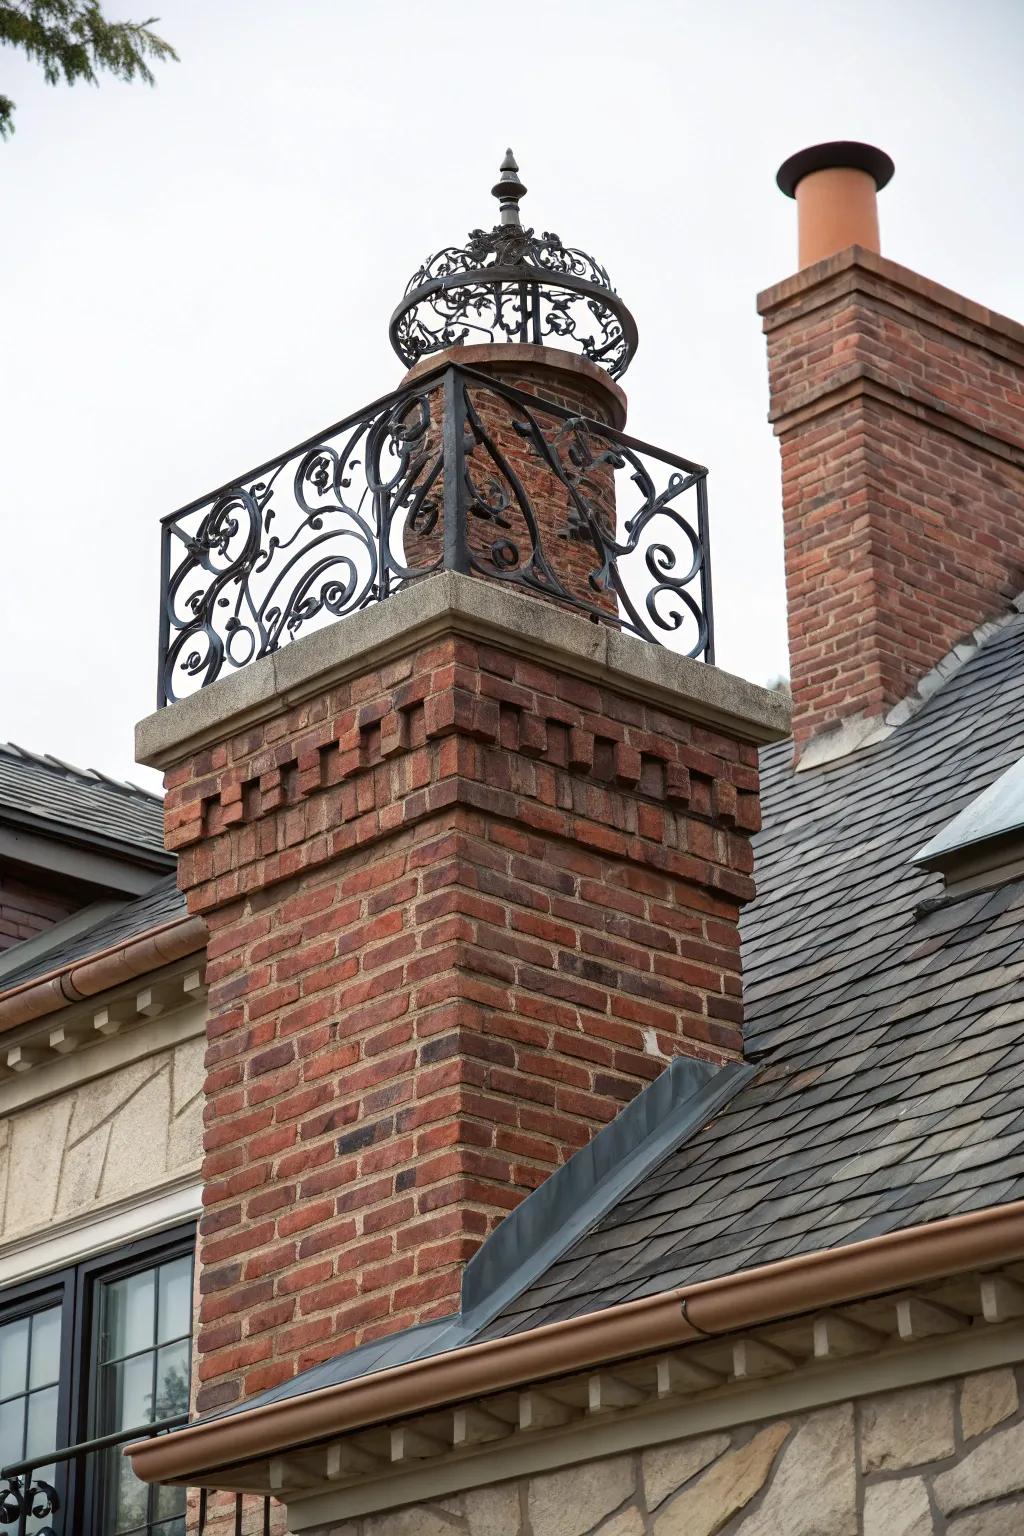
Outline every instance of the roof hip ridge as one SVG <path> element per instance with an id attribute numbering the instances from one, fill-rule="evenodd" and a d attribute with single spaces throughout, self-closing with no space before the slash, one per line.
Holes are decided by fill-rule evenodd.
<path id="1" fill-rule="evenodd" d="M 917 683 L 912 693 L 889 709 L 883 719 L 886 726 L 895 729 L 910 719 L 997 634 L 1001 632 L 1024 613 L 1024 590 L 1010 599 L 1010 606 L 1005 612 L 984 621 L 948 651 Z"/>
<path id="2" fill-rule="evenodd" d="M 103 785 L 139 798 L 158 803 L 162 802 L 162 794 L 130 781 L 120 779 L 94 768 L 82 768 L 50 753 L 40 753 L 12 741 L 0 741 L 0 754 L 17 761 L 35 765 L 48 771 L 66 776 L 70 775 L 92 785 Z"/>

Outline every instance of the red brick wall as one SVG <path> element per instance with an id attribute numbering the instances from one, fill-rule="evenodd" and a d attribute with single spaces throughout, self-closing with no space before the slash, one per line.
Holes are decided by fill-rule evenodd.
<path id="1" fill-rule="evenodd" d="M 956 644 L 1024 587 L 1024 330 L 871 253 L 851 251 L 816 265 L 759 297 L 768 341 L 771 413 L 781 444 L 794 729 L 798 746 L 849 715 L 877 716 L 913 691 L 919 678 Z"/>
<path id="2" fill-rule="evenodd" d="M 0 870 L 0 953 L 23 940 L 33 938 L 81 908 L 83 901 L 56 888 L 28 882 Z"/>
<path id="3" fill-rule="evenodd" d="M 190 906 L 210 923 L 207 1121 L 197 1364 L 200 1410 L 232 1402 L 355 1344 L 455 1306 L 462 1267 L 494 1223 L 679 1052 L 723 1056 L 739 1052 L 741 1016 L 737 910 L 752 893 L 749 835 L 758 823 L 756 750 L 650 705 L 471 640 L 451 637 L 355 679 L 205 753 L 168 775 L 167 830 Z"/>
<path id="4" fill-rule="evenodd" d="M 603 555 L 592 533 L 587 512 L 613 537 L 616 529 L 615 471 L 607 456 L 608 442 L 580 424 L 580 417 L 610 426 L 624 417 L 625 401 L 616 386 L 594 364 L 581 371 L 555 366 L 561 355 L 547 348 L 497 345 L 489 347 L 453 348 L 446 356 L 537 400 L 530 414 L 562 471 L 555 474 L 539 451 L 527 447 L 517 426 L 530 426 L 523 408 L 490 390 L 481 379 L 466 379 L 466 486 L 478 498 L 467 520 L 467 546 L 476 563 L 474 574 L 492 574 L 496 560 L 503 572 L 533 568 L 533 576 L 562 586 L 571 596 L 614 614 L 618 608 L 613 587 L 592 584 L 591 577 L 602 569 Z M 427 534 L 406 534 L 406 550 L 415 568 L 422 569 L 441 556 L 443 520 L 441 516 Z M 444 389 L 439 382 L 429 394 L 430 423 L 424 449 L 429 457 L 439 453 Z M 518 490 L 522 486 L 539 535 L 536 548 Z M 546 401 L 574 413 L 572 422 L 543 410 Z M 430 499 L 439 505 L 444 494 L 440 480 Z M 410 380 L 428 369 L 422 364 L 408 375 Z M 436 368 L 439 360 L 431 357 L 428 367 Z M 513 467 L 518 486 L 507 472 Z"/>

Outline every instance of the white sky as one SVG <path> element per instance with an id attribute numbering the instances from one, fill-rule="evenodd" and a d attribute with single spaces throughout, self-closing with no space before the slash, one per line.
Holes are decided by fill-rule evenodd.
<path id="1" fill-rule="evenodd" d="M 766 368 L 754 294 L 795 269 L 795 206 L 774 188 L 776 166 L 792 151 L 827 138 L 863 138 L 888 150 L 898 169 L 880 204 L 884 253 L 1003 312 L 1024 316 L 1021 187 L 1024 183 L 1024 0 L 521 0 L 513 7 L 476 0 L 107 0 L 108 15 L 139 18 L 154 8 L 182 63 L 160 67 L 157 89 L 117 84 L 52 88 L 11 49 L 0 52 L 0 88 L 17 102 L 16 135 L 0 148 L 0 423 L 0 738 L 153 784 L 156 776 L 132 766 L 132 726 L 155 702 L 159 516 L 396 386 L 403 370 L 387 341 L 387 320 L 409 274 L 427 253 L 494 219 L 490 186 L 507 142 L 513 145 L 528 187 L 523 219 L 590 251 L 604 264 L 640 324 L 640 349 L 626 379 L 632 433 L 708 464 L 718 652 L 720 664 L 762 682 L 786 670 L 777 447 L 766 421 Z"/>

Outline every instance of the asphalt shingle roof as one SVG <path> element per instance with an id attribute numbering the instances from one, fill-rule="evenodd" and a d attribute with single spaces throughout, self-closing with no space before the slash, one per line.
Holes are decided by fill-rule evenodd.
<path id="1" fill-rule="evenodd" d="M 0 743 L 0 819 L 5 812 L 52 824 L 58 833 L 70 830 L 149 853 L 164 853 L 161 798 L 133 785 L 111 780 L 92 770 L 80 770 L 57 759 L 35 755 L 15 745 Z"/>
<path id="2" fill-rule="evenodd" d="M 151 889 L 141 896 L 128 901 L 116 911 L 100 919 L 95 925 L 76 934 L 66 942 L 35 957 L 16 969 L 5 972 L 0 981 L 1 994 L 73 962 L 116 946 L 142 934 L 187 916 L 185 897 L 177 890 L 175 874 L 157 880 Z"/>
<path id="3" fill-rule="evenodd" d="M 942 901 L 942 879 L 910 861 L 915 850 L 1024 753 L 1024 615 L 1001 630 L 888 739 L 825 768 L 794 774 L 788 742 L 766 749 L 762 760 L 765 828 L 758 841 L 758 898 L 743 923 L 747 1052 L 761 1068 L 708 1123 L 686 1136 L 576 1241 L 486 1324 L 452 1331 L 470 1319 L 458 1313 L 345 1353 L 225 1412 L 232 1413 L 466 1344 L 513 1333 L 731 1272 L 1024 1197 L 1024 880 L 954 901 Z"/>
<path id="4" fill-rule="evenodd" d="M 910 862 L 915 851 L 1024 753 L 1024 622 L 1022 617 L 1000 631 L 909 720 L 884 741 L 822 769 L 793 773 L 788 743 L 768 748 L 763 757 L 764 829 L 757 846 L 758 898 L 743 922 L 747 1049 L 762 1069 L 718 1117 L 671 1155 L 478 1337 L 515 1332 L 699 1280 L 1024 1197 L 1024 880 L 941 905 L 942 879 Z"/>

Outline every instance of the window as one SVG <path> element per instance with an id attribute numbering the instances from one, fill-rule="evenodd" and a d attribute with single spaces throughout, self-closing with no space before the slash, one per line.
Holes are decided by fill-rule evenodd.
<path id="1" fill-rule="evenodd" d="M 96 1346 L 94 1352 L 94 1435 L 100 1436 L 187 1414 L 189 1395 L 192 1273 L 191 1252 L 99 1281 Z M 138 1481 L 118 1447 L 104 1452 L 99 1530 L 106 1536 L 144 1535 L 185 1536 L 185 1494 L 182 1488 L 155 1488 Z"/>
<path id="2" fill-rule="evenodd" d="M 149 1423 L 184 1419 L 188 1412 L 194 1230 L 189 1228 L 154 1239 L 146 1239 L 6 1296 L 0 1309 L 0 1467 L 105 1436 L 123 1433 L 125 1441 Z M 32 1481 L 52 1486 L 59 1517 L 44 1507 L 25 1524 L 26 1536 L 52 1528 L 59 1533 L 85 1529 L 93 1536 L 185 1536 L 185 1490 L 149 1487 L 135 1478 L 119 1444 L 71 1459 L 37 1466 Z M 17 1519 L 8 1521 L 0 1503 L 0 1532 L 18 1528 Z"/>
<path id="3" fill-rule="evenodd" d="M 71 1274 L 65 1273 L 5 1291 L 0 1312 L 0 1467 L 45 1454 L 67 1443 L 69 1398 L 68 1357 L 64 1348 L 73 1317 L 73 1290 Z M 41 1464 L 34 1480 L 54 1487 L 62 1503 L 67 1470 L 57 1464 Z M 50 1522 L 44 1513 L 26 1520 L 26 1536 L 44 1529 Z M 0 1513 L 0 1530 L 6 1517 Z"/>

